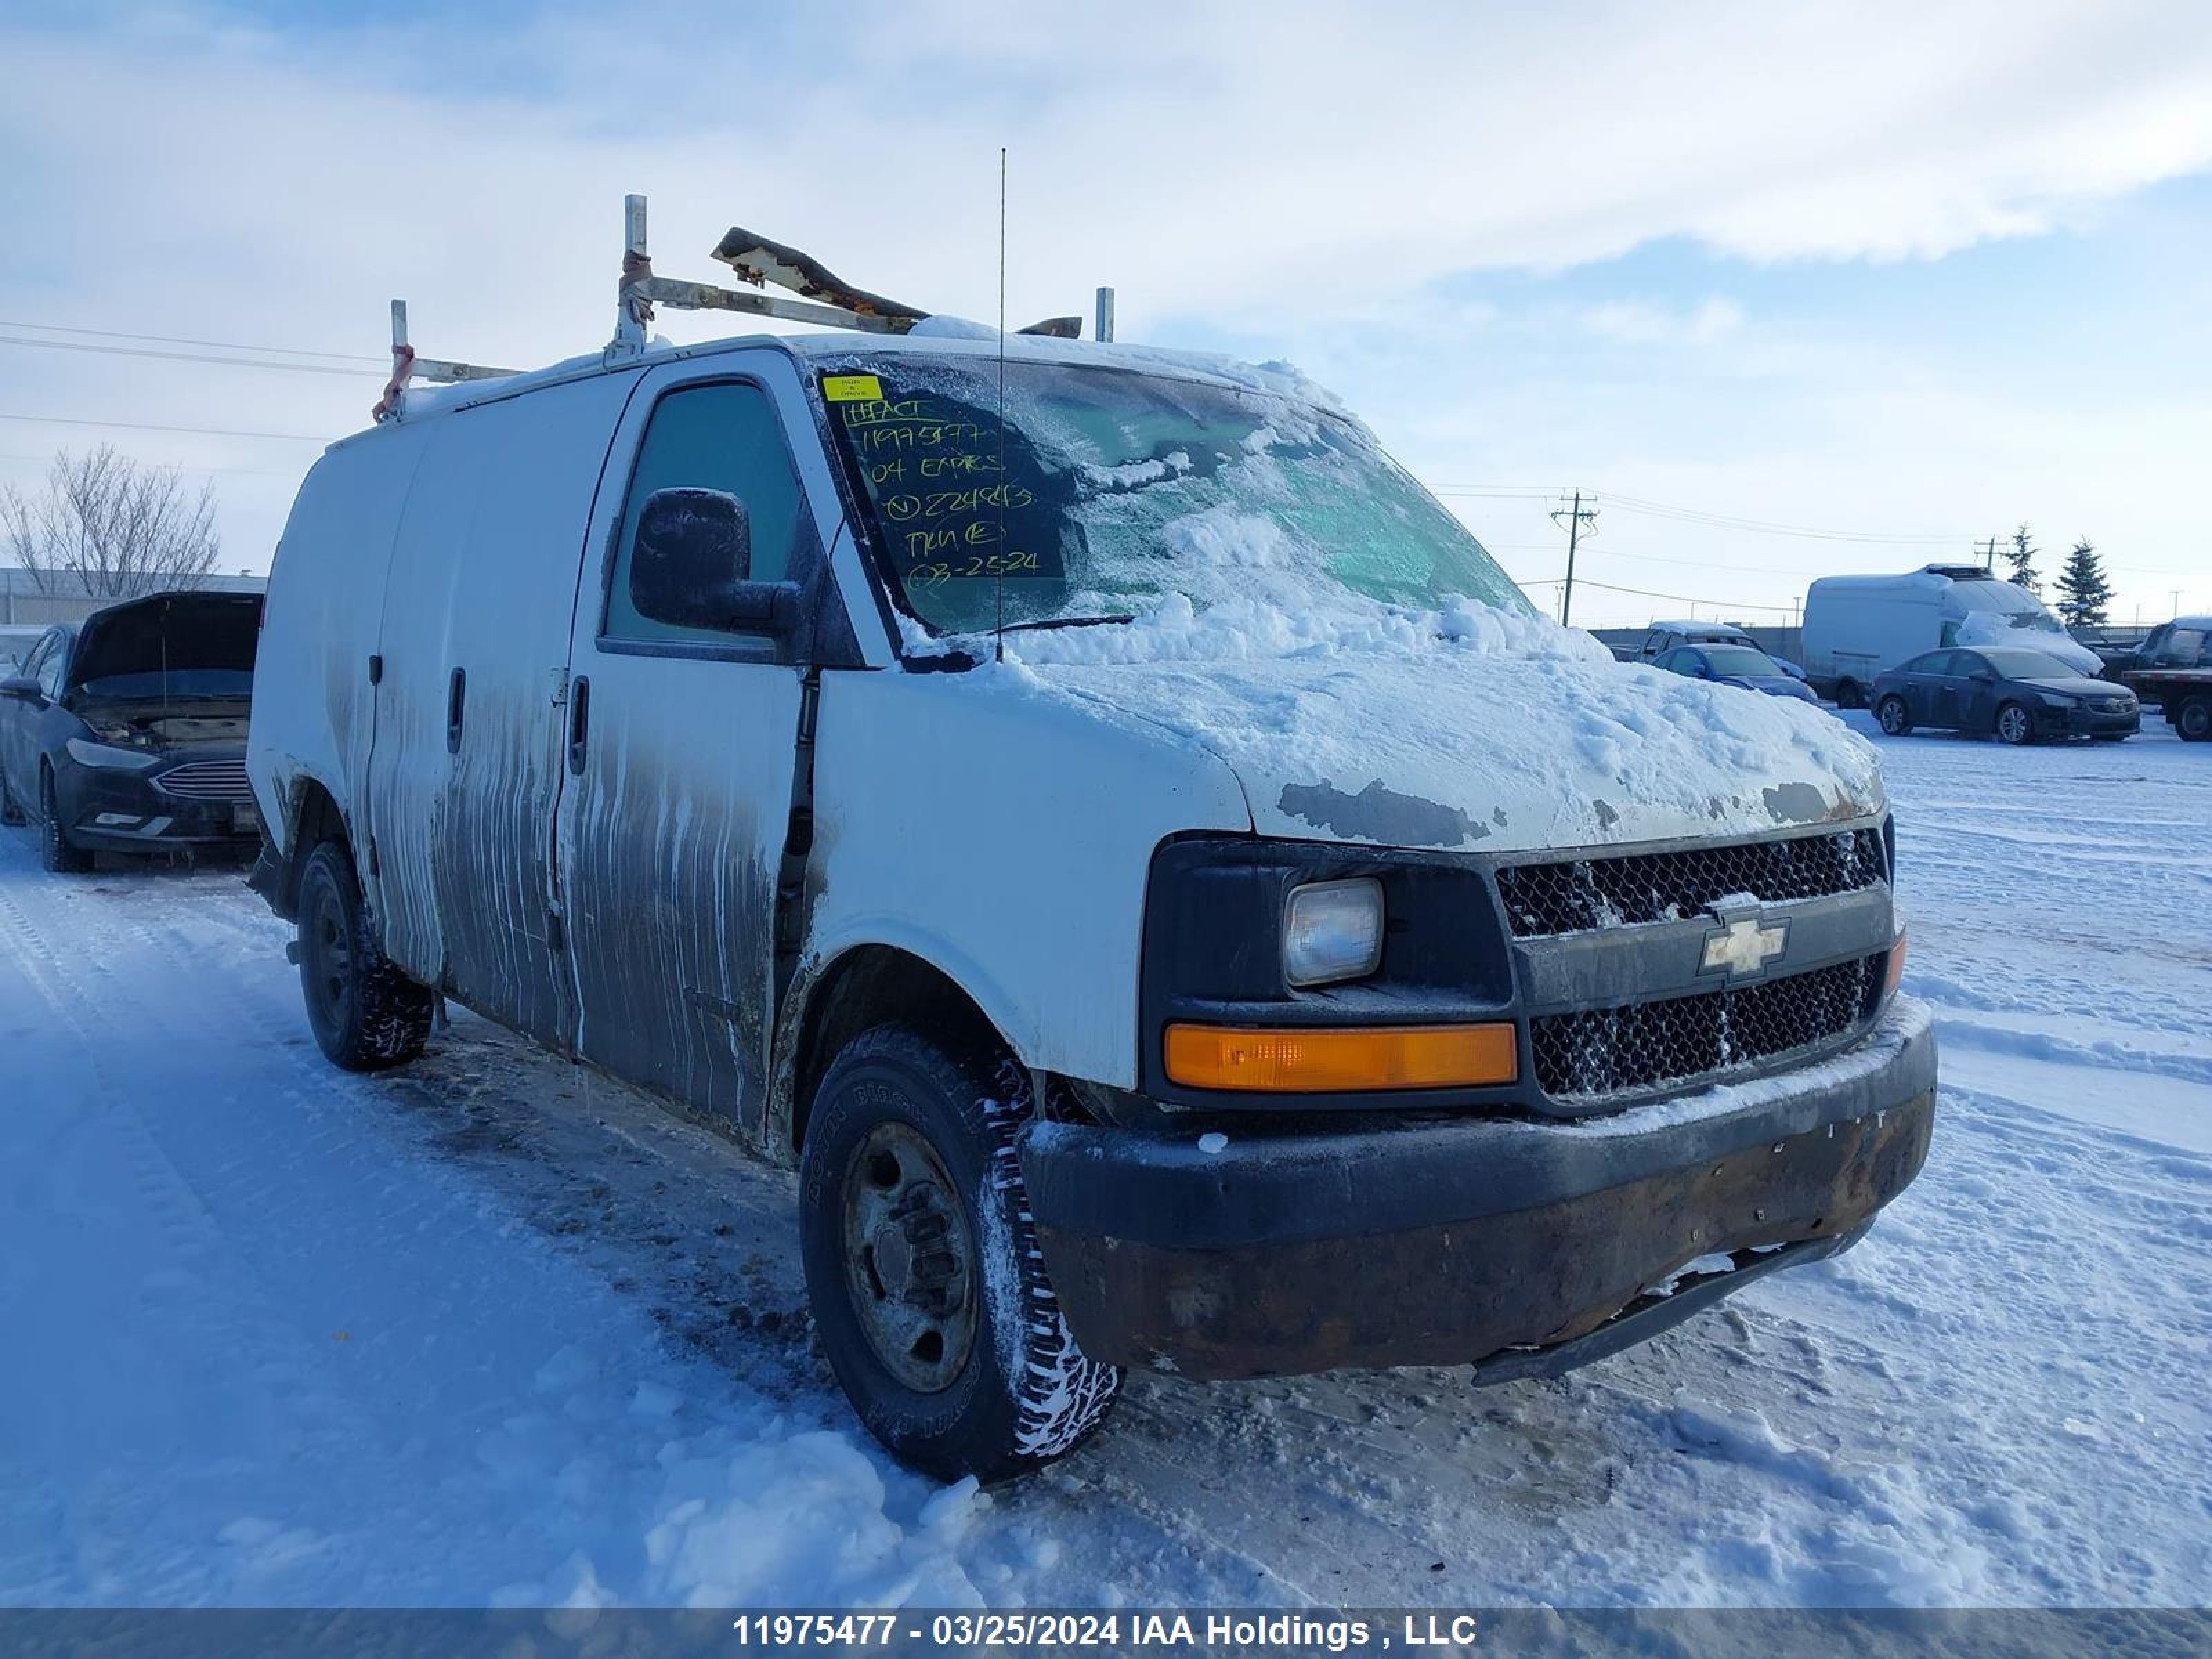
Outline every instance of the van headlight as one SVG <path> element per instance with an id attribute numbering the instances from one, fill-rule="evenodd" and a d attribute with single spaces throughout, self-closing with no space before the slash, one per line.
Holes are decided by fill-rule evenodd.
<path id="1" fill-rule="evenodd" d="M 1285 906 L 1282 941 L 1284 977 L 1292 987 L 1312 987 L 1360 978 L 1376 971 L 1381 963 L 1384 909 L 1382 884 L 1370 877 L 1303 884 L 1290 890 Z"/>
<path id="2" fill-rule="evenodd" d="M 70 756 L 82 766 L 100 769 L 143 771 L 158 764 L 162 757 L 160 754 L 127 749 L 91 742 L 82 738 L 70 738 L 64 744 Z"/>

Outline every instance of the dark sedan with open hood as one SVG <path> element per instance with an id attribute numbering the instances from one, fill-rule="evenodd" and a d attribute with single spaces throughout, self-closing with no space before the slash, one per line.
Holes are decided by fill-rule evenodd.
<path id="1" fill-rule="evenodd" d="M 152 852 L 255 842 L 260 828 L 243 766 L 262 601 L 258 594 L 179 592 L 133 599 L 49 630 L 12 676 L 0 680 L 0 823 L 37 822 L 46 867 L 61 871 L 88 869 L 94 851 Z"/>
<path id="2" fill-rule="evenodd" d="M 2016 745 L 2071 735 L 2118 742 L 2139 730 L 2140 708 L 2135 694 L 2091 677 L 2040 651 L 2020 646 L 1945 649 L 1925 653 L 1879 675 L 1869 699 L 1883 732 L 1899 737 L 1921 726 L 1996 735 L 2001 741 Z"/>

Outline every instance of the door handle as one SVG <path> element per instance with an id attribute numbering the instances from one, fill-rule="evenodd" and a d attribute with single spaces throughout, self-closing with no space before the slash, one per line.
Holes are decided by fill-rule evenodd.
<path id="1" fill-rule="evenodd" d="M 569 696 L 569 726 L 568 747 L 568 765 L 572 775 L 581 775 L 585 768 L 587 752 L 590 685 L 589 678 L 579 677 L 572 684 Z"/>
<path id="2" fill-rule="evenodd" d="M 448 754 L 458 754 L 460 747 L 465 712 L 465 670 L 457 665 L 450 673 L 446 738 Z"/>

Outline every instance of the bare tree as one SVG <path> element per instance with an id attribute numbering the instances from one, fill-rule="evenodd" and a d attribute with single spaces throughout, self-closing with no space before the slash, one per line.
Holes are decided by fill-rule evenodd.
<path id="1" fill-rule="evenodd" d="M 43 593 L 75 594 L 95 598 L 131 598 L 166 589 L 197 587 L 220 556 L 212 485 L 191 494 L 174 469 L 145 466 L 104 445 L 81 457 L 58 453 L 42 493 L 28 496 L 11 485 L 0 489 L 0 531 L 8 550 Z"/>

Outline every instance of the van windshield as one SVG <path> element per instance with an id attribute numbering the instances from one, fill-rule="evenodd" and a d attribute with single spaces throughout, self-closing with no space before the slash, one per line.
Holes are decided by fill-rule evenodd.
<path id="1" fill-rule="evenodd" d="M 1464 598 L 1528 615 L 1532 608 L 1477 540 L 1352 422 L 1287 397 L 1121 368 L 1014 361 L 1005 365 L 1006 423 L 1000 429 L 997 360 L 901 357 L 826 364 L 820 382 L 829 416 L 872 517 L 875 554 L 912 615 L 940 633 L 988 631 L 999 615 L 1000 582 L 1008 625 L 1125 617 L 1176 593 L 1200 609 L 1231 597 L 1322 606 L 1348 595 L 1430 611 Z"/>
<path id="2" fill-rule="evenodd" d="M 2011 628 L 2054 633 L 2063 632 L 2060 623 L 2036 597 L 2014 584 L 1996 580 L 1960 580 L 1954 582 L 1953 590 L 1965 610 L 1998 618 Z"/>

